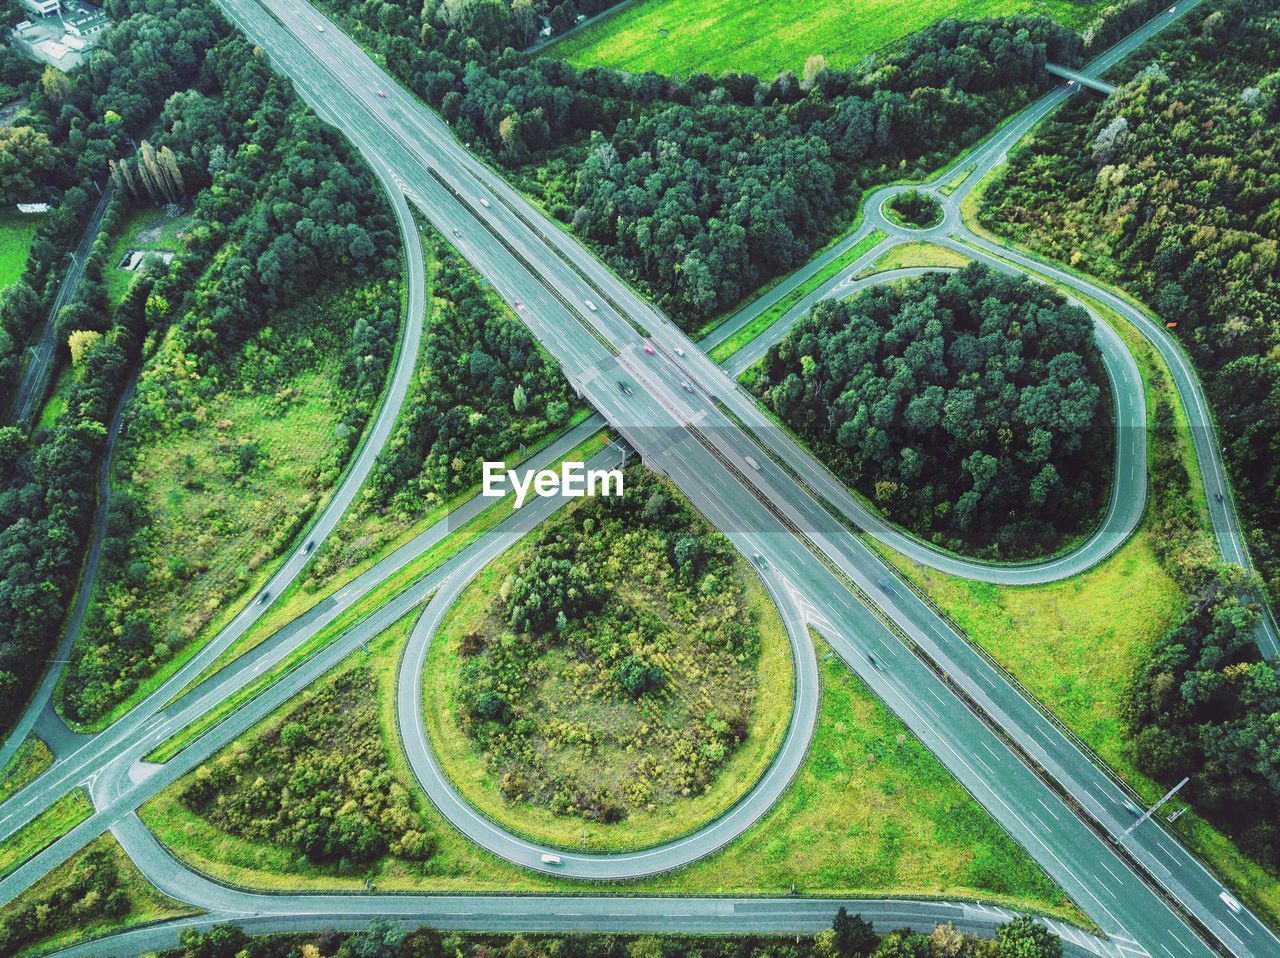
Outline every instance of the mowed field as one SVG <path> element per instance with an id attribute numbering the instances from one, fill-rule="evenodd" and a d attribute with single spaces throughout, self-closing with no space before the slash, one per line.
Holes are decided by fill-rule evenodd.
<path id="1" fill-rule="evenodd" d="M 1048 15 L 1073 28 L 1090 19 L 1102 4 L 1085 0 L 855 0 L 794 0 L 788 3 L 762 3 L 757 0 L 637 0 L 619 12 L 592 24 L 546 49 L 547 55 L 565 58 L 580 66 L 604 65 L 636 72 L 650 71 L 686 75 L 700 70 L 715 75 L 727 70 L 751 72 L 768 78 L 787 68 L 799 74 L 808 56 L 821 53 L 832 67 L 850 67 L 874 52 L 944 17 L 970 19 L 1024 12 Z"/>

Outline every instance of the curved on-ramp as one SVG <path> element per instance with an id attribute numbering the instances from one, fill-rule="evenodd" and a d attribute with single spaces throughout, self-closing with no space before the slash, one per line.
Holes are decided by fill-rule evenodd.
<path id="1" fill-rule="evenodd" d="M 773 568 L 761 570 L 762 578 L 786 628 L 795 674 L 792 716 L 780 748 L 759 780 L 733 805 L 691 833 L 651 847 L 619 852 L 587 852 L 570 850 L 517 835 L 486 816 L 457 792 L 433 754 L 422 716 L 423 673 L 432 640 L 451 607 L 477 573 L 500 552 L 486 549 L 456 571 L 437 593 L 415 625 L 401 660 L 397 684 L 397 712 L 400 736 L 412 770 L 429 799 L 454 828 L 491 853 L 528 869 L 562 877 L 593 880 L 628 880 L 664 872 L 702 859 L 743 833 L 775 804 L 802 764 L 816 724 L 819 686 L 816 656 L 803 615 L 789 589 Z"/>

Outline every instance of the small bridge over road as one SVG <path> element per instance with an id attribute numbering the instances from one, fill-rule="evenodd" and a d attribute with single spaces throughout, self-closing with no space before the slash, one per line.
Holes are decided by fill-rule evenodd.
<path id="1" fill-rule="evenodd" d="M 1045 68 L 1048 73 L 1077 82 L 1082 86 L 1087 87 L 1105 95 L 1109 95 L 1115 91 L 1116 87 L 1089 75 L 1052 63 L 1047 63 Z"/>

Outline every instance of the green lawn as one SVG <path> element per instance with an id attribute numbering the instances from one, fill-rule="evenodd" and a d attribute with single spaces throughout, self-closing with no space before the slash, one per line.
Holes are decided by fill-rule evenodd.
<path id="1" fill-rule="evenodd" d="M 920 241 L 916 241 L 896 245 L 879 258 L 865 275 L 902 268 L 919 267 L 962 267 L 971 261 L 967 256 L 951 249 L 931 243 Z"/>
<path id="2" fill-rule="evenodd" d="M 177 252 L 181 250 L 182 233 L 191 226 L 193 218 L 189 210 L 171 218 L 163 208 L 145 207 L 131 209 L 125 216 L 104 266 L 104 281 L 111 304 L 119 304 L 138 273 L 116 268 L 128 251 L 140 249 Z"/>
<path id="3" fill-rule="evenodd" d="M 461 636 L 481 626 L 504 579 L 529 558 L 532 542 L 528 538 L 485 568 L 445 617 L 424 669 L 423 708 L 429 741 L 442 768 L 461 794 L 484 814 L 516 833 L 561 846 L 602 850 L 621 850 L 658 844 L 693 831 L 715 818 L 748 792 L 770 765 L 786 733 L 793 702 L 794 668 L 785 629 L 762 583 L 741 557 L 736 564 L 748 602 L 744 615 L 753 616 L 761 633 L 760 654 L 756 666 L 756 695 L 746 739 L 717 773 L 708 791 L 645 810 L 634 810 L 617 824 L 589 823 L 528 802 L 507 802 L 499 791 L 495 775 L 486 767 L 485 755 L 458 723 L 450 694 L 461 680 L 463 662 L 457 650 Z M 604 761 L 605 748 L 593 749 L 586 761 Z M 599 712 L 626 711 L 614 705 Z"/>
<path id="4" fill-rule="evenodd" d="M 29 249 L 41 217 L 24 215 L 13 212 L 0 213 L 0 290 L 18 281 L 24 271 Z"/>
<path id="5" fill-rule="evenodd" d="M 653 71 L 686 75 L 700 70 L 715 75 L 727 70 L 751 72 L 769 78 L 784 69 L 800 74 L 808 56 L 820 53 L 832 67 L 854 67 L 862 58 L 946 16 L 967 19 L 1026 12 L 1046 14 L 1073 28 L 1082 25 L 1100 5 L 1064 0 L 864 0 L 858 3 L 834 3 L 829 0 L 798 0 L 792 3 L 761 3 L 756 0 L 641 0 L 549 47 L 545 55 L 565 58 L 580 66 L 605 65 L 634 72 Z"/>
<path id="6" fill-rule="evenodd" d="M 744 893 L 785 894 L 794 880 L 800 895 L 878 894 L 994 899 L 1088 923 L 1062 892 L 854 673 L 819 640 L 822 688 L 817 730 L 808 754 L 790 789 L 760 822 L 730 847 L 680 872 L 645 883 L 654 890 L 710 894 Z"/>
<path id="7" fill-rule="evenodd" d="M 47 745 L 34 735 L 29 735 L 18 748 L 4 769 L 0 771 L 0 802 L 3 802 L 51 766 L 53 762 L 53 756 Z"/>
<path id="8" fill-rule="evenodd" d="M 6 875 L 65 834 L 92 814 L 93 808 L 88 799 L 80 789 L 76 788 L 69 792 L 29 823 L 0 845 L 0 876 Z"/>

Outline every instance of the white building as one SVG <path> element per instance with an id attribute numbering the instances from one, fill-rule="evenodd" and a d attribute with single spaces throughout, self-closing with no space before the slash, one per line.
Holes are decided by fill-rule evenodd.
<path id="1" fill-rule="evenodd" d="M 23 0 L 24 6 L 31 15 L 45 17 L 57 14 L 61 11 L 61 4 L 60 0 Z"/>

